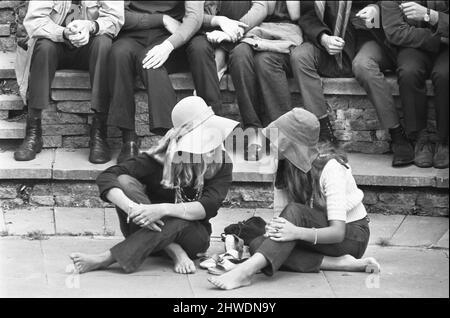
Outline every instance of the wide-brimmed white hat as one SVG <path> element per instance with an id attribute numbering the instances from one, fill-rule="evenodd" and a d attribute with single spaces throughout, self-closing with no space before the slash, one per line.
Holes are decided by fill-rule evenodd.
<path id="1" fill-rule="evenodd" d="M 177 142 L 176 151 L 179 151 L 196 154 L 203 154 L 211 151 L 222 145 L 225 140 L 239 123 L 239 122 L 215 115 L 211 107 L 208 106 L 202 98 L 195 96 L 191 96 L 183 99 L 175 106 L 172 112 L 172 122 L 175 129 L 179 128 L 187 124 L 192 123 L 192 130 L 180 138 Z"/>

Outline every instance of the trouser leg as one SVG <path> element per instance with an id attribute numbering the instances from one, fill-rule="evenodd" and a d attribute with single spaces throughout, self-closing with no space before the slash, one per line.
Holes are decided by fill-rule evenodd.
<path id="1" fill-rule="evenodd" d="M 367 93 L 369 98 L 376 110 L 382 125 L 385 129 L 390 129 L 399 125 L 399 117 L 395 105 L 390 86 L 389 86 L 382 71 L 390 68 L 392 69 L 393 64 L 386 52 L 383 49 L 375 40 L 371 40 L 364 43 L 353 61 L 353 71 L 357 80 Z"/>
<path id="2" fill-rule="evenodd" d="M 449 48 L 447 47 L 440 53 L 435 61 L 433 69 L 431 73 L 431 77 L 435 90 L 435 103 L 437 127 L 437 131 L 440 141 L 444 142 L 448 142 L 449 130 L 449 58 Z"/>
<path id="3" fill-rule="evenodd" d="M 50 102 L 50 88 L 60 61 L 63 57 L 64 53 L 64 44 L 60 43 L 57 43 L 47 39 L 38 39 L 35 45 L 32 58 L 30 70 L 28 94 L 29 92 L 28 107 L 31 109 L 41 110 L 47 108 Z"/>
<path id="4" fill-rule="evenodd" d="M 255 61 L 253 49 L 246 43 L 241 43 L 234 48 L 230 53 L 229 68 L 233 83 L 236 91 L 236 95 L 244 127 L 245 128 L 251 127 L 258 128 L 262 127 L 261 119 L 262 111 L 261 103 L 259 101 L 259 91 L 255 69 Z"/>
<path id="5" fill-rule="evenodd" d="M 136 72 L 135 66 L 138 53 L 142 51 L 145 47 L 136 39 L 127 34 L 119 36 L 118 40 L 114 42 L 111 49 L 109 63 L 109 89 L 111 93 L 111 100 L 108 119 L 108 125 L 128 130 L 135 131 L 135 106 L 134 91 Z"/>
<path id="6" fill-rule="evenodd" d="M 255 66 L 258 82 L 260 86 L 262 95 L 263 103 L 265 107 L 265 112 L 268 118 L 268 121 L 271 122 L 275 120 L 292 109 L 292 101 L 288 83 L 287 74 L 290 73 L 290 68 L 289 55 L 287 54 L 268 52 L 262 52 L 255 55 Z"/>
<path id="7" fill-rule="evenodd" d="M 427 128 L 427 108 L 426 81 L 431 70 L 432 61 L 428 54 L 420 50 L 409 48 L 404 48 L 399 51 L 397 58 L 397 71 L 400 94 L 404 115 L 406 132 L 410 135 L 416 134 L 422 130 Z"/>
<path id="8" fill-rule="evenodd" d="M 190 40 L 186 46 L 186 52 L 195 86 L 198 96 L 202 97 L 209 106 L 211 106 L 216 114 L 221 114 L 222 109 L 220 85 L 215 60 L 215 51 L 212 45 L 208 41 L 205 35 L 197 35 Z"/>

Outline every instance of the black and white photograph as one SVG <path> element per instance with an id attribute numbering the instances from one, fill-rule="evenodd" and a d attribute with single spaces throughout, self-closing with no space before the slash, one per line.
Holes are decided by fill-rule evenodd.
<path id="1" fill-rule="evenodd" d="M 449 299 L 449 1 L 306 1 L 300 0 L 278 1 L 10 1 L 0 0 L 0 298 L 124 298 L 169 299 L 167 313 L 192 313 L 203 316 L 213 313 L 276 313 L 284 309 L 282 300 L 305 298 L 422 298 Z"/>

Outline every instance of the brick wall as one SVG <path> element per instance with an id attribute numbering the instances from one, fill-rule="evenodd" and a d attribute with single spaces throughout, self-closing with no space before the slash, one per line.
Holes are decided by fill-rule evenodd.
<path id="1" fill-rule="evenodd" d="M 27 1 L 8 1 L 0 0 L 0 51 L 15 51 L 18 40 L 24 39 L 26 36 L 26 32 L 24 28 L 22 23 L 26 13 L 27 7 L 28 6 Z"/>

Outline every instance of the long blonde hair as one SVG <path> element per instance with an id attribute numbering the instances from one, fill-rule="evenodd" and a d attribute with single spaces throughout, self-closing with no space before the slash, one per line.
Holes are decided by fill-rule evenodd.
<path id="1" fill-rule="evenodd" d="M 277 187 L 286 189 L 288 193 L 290 200 L 299 203 L 320 209 L 321 210 L 326 211 L 326 201 L 320 186 L 320 179 L 323 169 L 330 160 L 334 159 L 344 165 L 346 165 L 348 161 L 346 154 L 326 143 L 319 145 L 319 151 L 320 155 L 313 161 L 311 170 L 307 173 L 303 172 L 290 162 L 287 159 L 280 163 L 277 175 Z"/>

